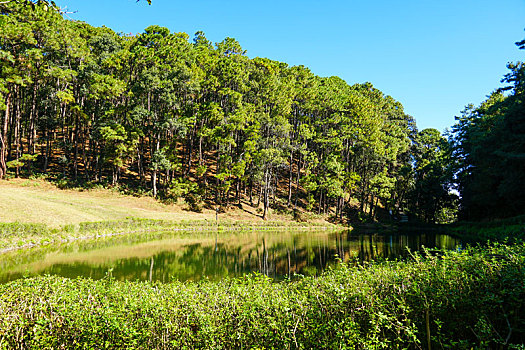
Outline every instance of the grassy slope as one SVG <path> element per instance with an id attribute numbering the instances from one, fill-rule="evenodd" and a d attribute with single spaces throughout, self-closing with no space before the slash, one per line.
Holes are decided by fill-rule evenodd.
<path id="1" fill-rule="evenodd" d="M 71 190 L 60 190 L 51 183 L 41 180 L 29 180 L 16 179 L 8 181 L 0 180 L 0 253 L 14 249 L 25 248 L 56 242 L 136 232 L 181 228 L 193 230 L 208 229 L 216 225 L 215 210 L 205 208 L 201 214 L 184 210 L 186 204 L 168 205 L 159 202 L 150 197 L 136 197 L 123 195 L 115 191 L 101 189 L 85 191 Z M 311 228 L 322 226 L 327 227 L 338 227 L 320 218 L 309 220 L 308 224 L 294 222 L 291 215 L 271 214 L 267 221 L 263 221 L 256 209 L 243 202 L 242 208 L 237 207 L 219 215 L 219 227 L 240 229 L 253 227 L 280 228 L 296 227 Z"/>
<path id="2" fill-rule="evenodd" d="M 113 220 L 122 220 L 128 217 L 173 221 L 190 220 L 215 221 L 215 211 L 204 209 L 202 213 L 196 213 L 184 210 L 185 205 L 166 205 L 159 202 L 150 197 L 137 197 L 122 195 L 116 192 L 108 190 L 92 190 L 88 191 L 62 190 L 47 182 L 38 180 L 30 180 L 15 179 L 7 181 L 0 179 L 0 222 L 40 223 L 55 228 L 69 224 L 77 224 L 81 222 L 89 222 Z M 244 203 L 242 209 L 235 209 L 219 215 L 220 219 L 231 221 L 246 221 L 255 223 L 262 221 L 256 209 Z M 269 221 L 291 221 L 291 216 L 272 214 Z"/>

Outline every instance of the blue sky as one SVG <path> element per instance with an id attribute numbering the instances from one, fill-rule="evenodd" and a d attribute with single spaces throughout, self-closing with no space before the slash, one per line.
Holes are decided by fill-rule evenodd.
<path id="1" fill-rule="evenodd" d="M 266 57 L 293 65 L 304 65 L 320 76 L 339 76 L 351 84 L 369 81 L 376 87 L 402 103 L 406 113 L 415 117 L 419 129 L 433 127 L 441 131 L 454 124 L 454 119 L 468 103 L 479 104 L 491 91 L 500 86 L 501 77 L 507 73 L 506 62 L 525 60 L 525 51 L 518 50 L 514 43 L 525 38 L 525 0 L 399 0 L 342 1 L 286 0 L 277 1 L 199 0 L 189 1 L 167 0 L 153 0 L 151 7 L 143 0 L 138 3 L 132 0 L 58 0 L 57 5 L 78 12 L 67 15 L 72 19 L 85 21 L 94 26 L 107 26 L 118 32 L 139 33 L 152 23 L 164 26 L 175 32 L 187 32 L 191 39 L 196 31 L 203 30 L 210 41 L 218 42 L 228 36 L 237 39 L 250 57 Z"/>

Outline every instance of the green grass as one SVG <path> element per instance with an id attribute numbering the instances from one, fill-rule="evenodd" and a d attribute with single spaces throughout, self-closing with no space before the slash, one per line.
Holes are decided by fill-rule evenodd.
<path id="1" fill-rule="evenodd" d="M 189 211 L 189 205 L 183 202 L 168 204 L 156 200 L 148 196 L 137 197 L 120 193 L 116 190 L 99 188 L 88 190 L 73 189 L 61 190 L 51 183 L 44 180 L 30 179 L 31 180 L 12 179 L 8 181 L 0 179 L 0 222 L 10 223 L 17 222 L 41 224 L 54 228 L 78 224 L 82 222 L 117 221 L 125 220 L 130 217 L 155 220 L 174 221 L 216 221 L 215 205 L 210 204 L 200 212 Z M 263 221 L 261 217 L 260 208 L 250 206 L 247 202 L 242 202 L 242 208 L 232 205 L 219 215 L 219 221 L 239 221 L 256 224 Z M 269 217 L 265 222 L 294 222 L 293 211 L 271 210 Z M 315 222 L 331 225 L 322 218 L 308 215 L 308 223 Z"/>
<path id="2" fill-rule="evenodd" d="M 355 267 L 342 265 L 318 278 L 305 278 L 295 282 L 273 283 L 262 275 L 213 283 L 209 282 L 156 284 L 136 282 L 118 282 L 109 277 L 100 281 L 46 277 L 19 280 L 0 286 L 0 349 L 103 348 L 126 348 L 149 349 L 180 348 L 232 349 L 249 348 L 256 349 L 317 348 L 378 349 L 427 348 L 429 340 L 433 348 L 467 349 L 476 348 L 522 348 L 525 336 L 525 245 L 508 246 L 497 245 L 489 248 L 478 248 L 467 251 L 443 253 L 440 258 L 416 256 L 409 262 L 388 262 Z"/>
<path id="3" fill-rule="evenodd" d="M 56 228 L 71 224 L 78 224 L 82 222 L 111 221 L 124 220 L 128 217 L 135 217 L 147 219 L 176 221 L 181 220 L 209 220 L 215 217 L 210 213 L 194 213 L 183 210 L 183 206 L 162 204 L 150 197 L 136 197 L 122 195 L 113 191 L 100 189 L 87 191 L 69 190 L 61 190 L 46 181 L 27 180 L 23 182 L 13 180 L 9 181 L 0 181 L 0 222 L 18 222 L 44 224 L 49 227 Z M 26 182 L 38 184 L 38 186 L 25 185 Z"/>
<path id="4" fill-rule="evenodd" d="M 460 222 L 446 226 L 447 232 L 454 235 L 469 241 L 477 241 L 481 242 L 488 241 L 505 241 L 510 242 L 525 241 L 525 215 L 510 218 L 483 222 Z"/>

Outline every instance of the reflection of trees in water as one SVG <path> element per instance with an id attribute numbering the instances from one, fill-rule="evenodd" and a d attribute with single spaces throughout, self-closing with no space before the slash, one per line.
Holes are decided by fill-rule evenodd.
<path id="1" fill-rule="evenodd" d="M 256 242 L 239 240 L 236 244 L 229 242 L 222 242 L 217 238 L 211 243 L 196 243 L 184 245 L 180 249 L 171 251 L 167 250 L 145 258 L 125 258 L 105 264 L 93 265 L 88 263 L 56 264 L 39 273 L 55 274 L 73 278 L 77 276 L 82 276 L 98 279 L 105 277 L 108 269 L 112 269 L 112 277 L 121 280 L 150 280 L 168 282 L 173 278 L 181 280 L 199 280 L 205 276 L 215 280 L 228 276 L 237 277 L 253 272 L 259 272 L 275 279 L 279 279 L 296 274 L 312 275 L 321 273 L 326 267 L 335 263 L 337 259 L 359 262 L 380 259 L 392 259 L 407 256 L 406 246 L 413 250 L 419 250 L 421 246 L 454 249 L 459 242 L 448 236 L 431 234 L 411 235 L 361 235 L 351 232 L 343 232 L 326 235 L 309 236 L 305 235 L 294 235 L 284 236 L 279 240 L 267 239 L 275 237 L 265 236 L 256 238 Z"/>

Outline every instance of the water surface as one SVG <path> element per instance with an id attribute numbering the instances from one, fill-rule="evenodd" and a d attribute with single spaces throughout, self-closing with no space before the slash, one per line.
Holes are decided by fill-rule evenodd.
<path id="1" fill-rule="evenodd" d="M 462 244 L 459 240 L 450 236 L 432 233 L 403 235 L 399 234 L 367 234 L 351 231 L 293 232 L 289 231 L 275 232 L 248 231 L 244 232 L 227 232 L 189 233 L 160 232 L 148 235 L 119 237 L 90 241 L 83 241 L 0 255 L 0 283 L 28 276 L 50 274 L 73 278 L 81 276 L 96 279 L 104 278 L 108 273 L 118 280 L 143 280 L 167 282 L 176 279 L 184 281 L 204 279 L 219 280 L 225 277 L 238 277 L 254 272 L 265 274 L 278 280 L 299 275 L 317 275 L 340 260 L 355 262 L 384 259 L 405 258 L 408 254 L 407 248 L 415 252 L 423 247 L 445 249 L 456 249 Z"/>

